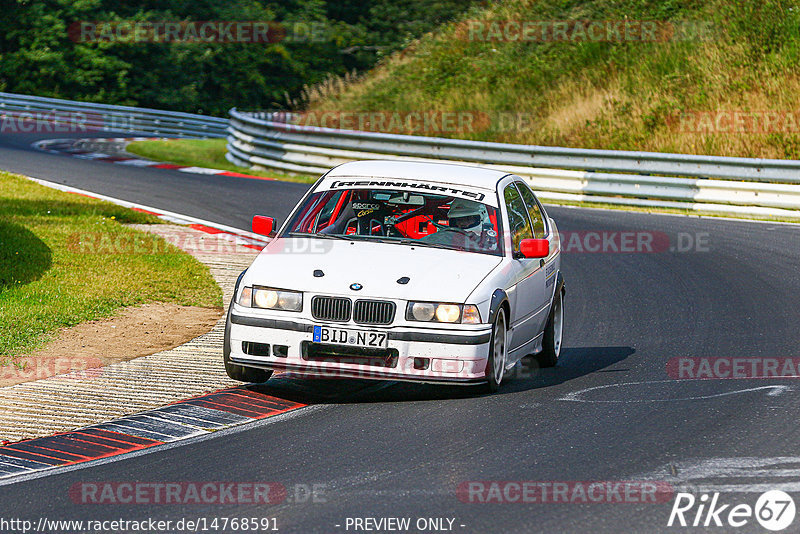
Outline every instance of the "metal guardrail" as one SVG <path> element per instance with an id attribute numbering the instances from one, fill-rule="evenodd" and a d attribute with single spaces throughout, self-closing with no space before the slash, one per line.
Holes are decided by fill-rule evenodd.
<path id="1" fill-rule="evenodd" d="M 275 169 L 299 173 L 320 174 L 340 163 L 360 159 L 397 159 L 423 161 L 448 161 L 472 164 L 514 173 L 526 178 L 542 199 L 553 201 L 586 201 L 647 207 L 679 208 L 699 211 L 750 215 L 800 217 L 800 161 L 688 155 L 662 153 L 591 150 L 498 143 L 298 126 L 290 123 L 291 115 L 265 112 L 245 113 L 234 108 L 230 112 L 226 158 L 233 163 L 248 168 Z"/>
<path id="2" fill-rule="evenodd" d="M 23 133 L 35 129 L 39 132 L 84 132 L 88 134 L 100 132 L 123 132 L 152 134 L 158 136 L 167 136 L 201 138 L 225 137 L 229 119 L 194 114 L 125 106 L 121 106 L 65 100 L 0 92 L 0 119 L 4 132 L 13 129 Z"/>

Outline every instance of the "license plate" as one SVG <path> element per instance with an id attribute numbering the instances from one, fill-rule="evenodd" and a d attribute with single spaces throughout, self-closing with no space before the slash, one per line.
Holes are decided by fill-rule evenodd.
<path id="1" fill-rule="evenodd" d="M 354 330 L 333 327 L 313 326 L 313 341 L 319 343 L 324 343 L 355 346 L 371 348 L 388 348 L 388 334 L 384 332 L 378 332 Z"/>

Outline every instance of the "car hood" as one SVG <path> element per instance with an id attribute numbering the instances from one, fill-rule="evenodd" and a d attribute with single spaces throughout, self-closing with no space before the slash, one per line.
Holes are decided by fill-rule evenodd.
<path id="1" fill-rule="evenodd" d="M 284 289 L 291 289 L 320 294 L 344 295 L 361 298 L 381 298 L 454 302 L 463 302 L 477 286 L 503 259 L 498 256 L 400 244 L 308 238 L 274 239 L 255 260 L 243 279 L 244 285 L 259 285 Z M 363 288 L 356 292 L 349 287 L 353 284 L 360 284 Z M 406 285 L 396 282 L 403 277 L 410 279 Z M 325 276 L 314 276 L 315 269 L 323 272 Z"/>

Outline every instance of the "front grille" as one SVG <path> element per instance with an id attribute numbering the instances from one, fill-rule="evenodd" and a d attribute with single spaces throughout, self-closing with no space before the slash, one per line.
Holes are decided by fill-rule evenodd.
<path id="1" fill-rule="evenodd" d="M 395 314 L 395 304 L 389 301 L 357 300 L 354 307 L 353 318 L 354 322 L 361 324 L 386 325 L 393 322 Z"/>
<path id="2" fill-rule="evenodd" d="M 306 361 L 370 366 L 375 367 L 396 368 L 398 363 L 399 351 L 393 348 L 381 349 L 369 348 L 341 345 L 324 344 L 305 341 L 301 345 L 301 356 Z"/>
<path id="3" fill-rule="evenodd" d="M 316 319 L 323 320 L 341 322 L 346 322 L 350 320 L 352 307 L 352 303 L 350 299 L 342 297 L 337 297 L 317 296 L 312 298 L 311 305 L 312 316 Z"/>

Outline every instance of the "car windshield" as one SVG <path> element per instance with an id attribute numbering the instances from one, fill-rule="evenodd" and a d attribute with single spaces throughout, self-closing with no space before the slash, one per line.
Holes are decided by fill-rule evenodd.
<path id="1" fill-rule="evenodd" d="M 345 237 L 349 239 L 369 240 L 426 246 L 487 254 L 502 255 L 502 249 L 496 208 L 474 200 L 440 194 L 404 190 L 382 189 L 356 189 L 331 190 L 316 192 L 307 198 L 290 221 L 285 232 L 288 236 L 311 235 L 322 237 Z"/>

